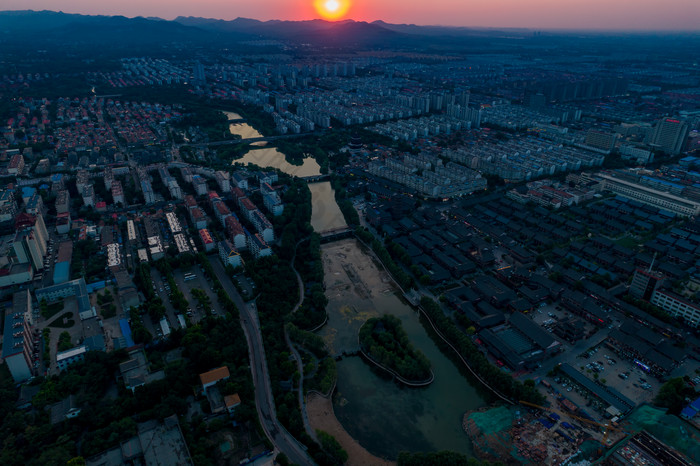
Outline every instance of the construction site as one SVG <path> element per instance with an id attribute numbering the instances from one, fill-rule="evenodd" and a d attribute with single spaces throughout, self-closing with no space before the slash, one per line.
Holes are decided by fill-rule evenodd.
<path id="1" fill-rule="evenodd" d="M 463 419 L 463 427 L 473 444 L 475 454 L 482 460 L 502 462 L 506 464 L 539 464 L 554 465 L 599 461 L 607 465 L 637 464 L 642 465 L 671 465 L 684 466 L 695 464 L 690 458 L 700 458 L 700 432 L 691 425 L 654 407 L 645 405 L 636 410 L 621 424 L 604 424 L 563 411 L 522 402 L 517 406 L 502 406 L 483 409 L 466 413 Z"/>
<path id="2" fill-rule="evenodd" d="M 585 450 L 594 453 L 600 443 L 592 439 L 594 431 L 575 422 L 555 412 L 544 412 L 536 408 L 532 409 L 524 406 L 514 407 L 502 406 L 468 413 L 463 417 L 463 427 L 473 443 L 474 450 L 479 459 L 503 462 L 507 464 L 521 464 L 536 463 L 556 465 L 561 464 Z"/>

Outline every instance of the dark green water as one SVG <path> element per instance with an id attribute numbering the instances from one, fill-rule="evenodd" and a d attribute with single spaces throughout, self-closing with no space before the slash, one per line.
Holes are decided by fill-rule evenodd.
<path id="1" fill-rule="evenodd" d="M 359 357 L 345 358 L 338 362 L 338 382 L 334 406 L 336 415 L 349 434 L 374 455 L 394 460 L 400 451 L 422 451 L 451 450 L 473 456 L 470 441 L 461 427 L 462 417 L 465 412 L 484 406 L 484 402 L 458 371 L 454 364 L 442 354 L 423 328 L 415 311 L 393 294 L 374 293 L 373 301 L 380 313 L 392 314 L 401 319 L 403 326 L 414 345 L 430 359 L 435 377 L 434 383 L 425 388 L 408 388 L 375 374 Z M 345 329 L 337 328 L 338 337 L 342 337 Z"/>

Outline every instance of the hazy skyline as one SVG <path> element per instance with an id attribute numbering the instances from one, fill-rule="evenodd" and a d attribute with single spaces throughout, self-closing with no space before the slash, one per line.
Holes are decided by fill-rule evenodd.
<path id="1" fill-rule="evenodd" d="M 435 0 L 428 2 L 397 0 L 351 0 L 352 4 L 345 18 L 363 21 L 382 20 L 393 23 L 411 23 L 423 25 L 442 25 L 476 27 L 500 27 L 542 29 L 647 30 L 700 30 L 700 1 L 696 0 L 546 0 Z M 180 16 L 192 16 L 227 19 L 242 17 L 264 20 L 277 19 L 301 20 L 319 18 L 311 0 L 199 0 L 195 2 L 188 0 L 101 0 L 97 3 L 93 0 L 0 0 L 0 10 L 51 10 L 69 13 L 135 16 L 152 16 L 170 19 Z"/>

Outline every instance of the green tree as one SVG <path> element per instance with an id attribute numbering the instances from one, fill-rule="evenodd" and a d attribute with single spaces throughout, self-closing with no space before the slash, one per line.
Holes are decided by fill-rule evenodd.
<path id="1" fill-rule="evenodd" d="M 70 333 L 64 330 L 59 336 L 57 349 L 59 352 L 68 350 L 74 347 L 73 342 L 72 344 Z"/>
<path id="2" fill-rule="evenodd" d="M 678 414 L 683 408 L 686 403 L 685 400 L 687 396 L 694 396 L 694 390 L 686 384 L 683 378 L 672 378 L 662 385 L 654 401 L 658 405 L 665 408 L 668 408 L 670 414 Z"/>
<path id="3" fill-rule="evenodd" d="M 316 433 L 323 450 L 335 460 L 335 464 L 344 464 L 348 459 L 348 454 L 334 437 L 326 432 L 317 428 Z"/>
<path id="4" fill-rule="evenodd" d="M 430 377 L 430 363 L 423 353 L 416 349 L 410 341 L 398 318 L 390 315 L 385 315 L 380 318 L 369 319 L 360 329 L 359 339 L 361 347 L 370 358 L 381 365 L 397 373 L 402 377 L 414 381 L 424 381 Z"/>

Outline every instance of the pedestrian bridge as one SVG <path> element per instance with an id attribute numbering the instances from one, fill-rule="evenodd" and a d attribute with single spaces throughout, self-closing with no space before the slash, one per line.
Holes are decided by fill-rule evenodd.
<path id="1" fill-rule="evenodd" d="M 354 236 L 354 232 L 352 228 L 345 226 L 347 227 L 342 227 L 319 232 L 321 239 L 321 243 L 326 243 L 336 241 L 342 239 L 349 238 Z"/>

